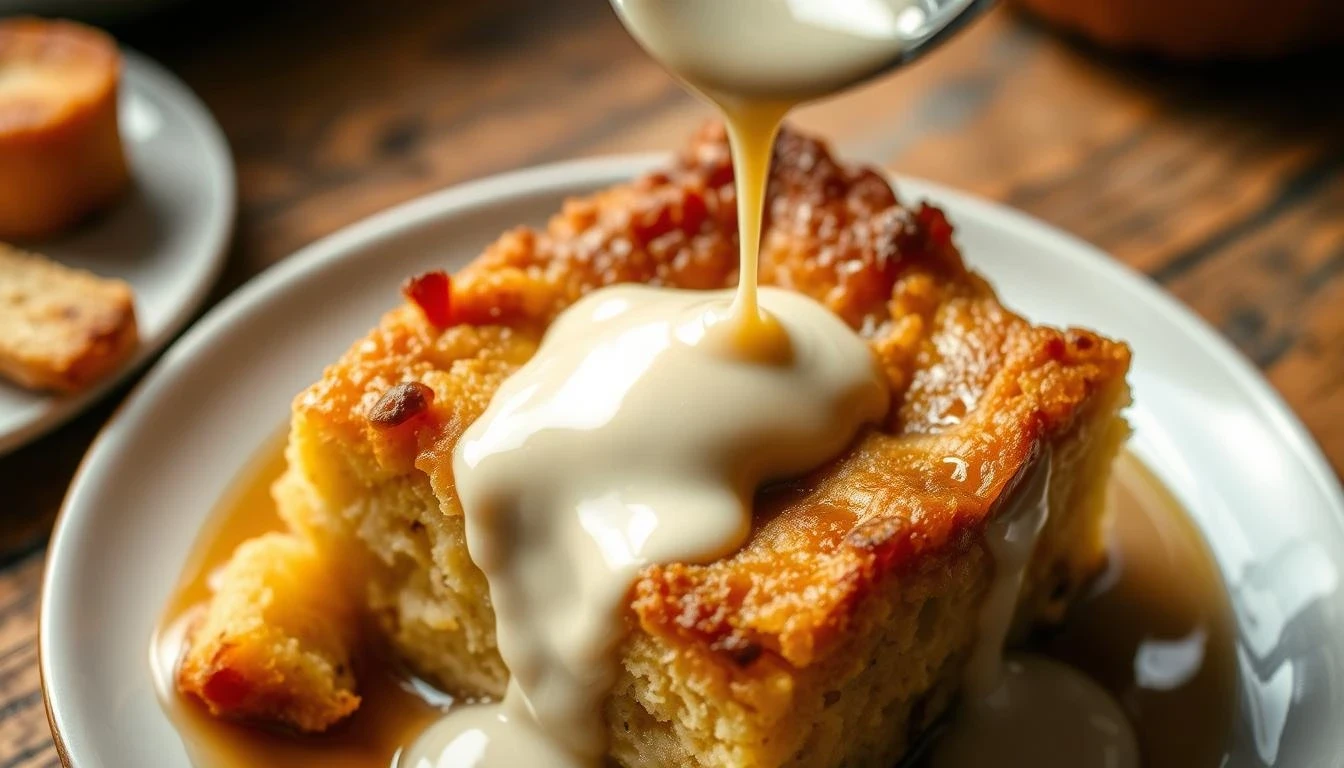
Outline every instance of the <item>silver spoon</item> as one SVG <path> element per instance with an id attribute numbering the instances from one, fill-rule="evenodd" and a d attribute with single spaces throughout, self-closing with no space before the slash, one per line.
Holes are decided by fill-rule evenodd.
<path id="1" fill-rule="evenodd" d="M 992 4 L 993 0 L 610 0 L 623 24 L 651 55 L 678 75 L 728 94 L 746 95 L 747 90 L 769 98 L 779 88 L 779 95 L 805 101 L 881 76 L 918 59 L 949 38 Z M 803 83 L 815 60 L 820 78 L 831 62 L 817 59 L 815 45 L 835 46 L 834 31 L 853 40 L 853 70 L 809 95 L 810 87 L 766 82 L 757 77 L 759 61 L 790 73 L 784 77 Z M 820 36 L 813 39 L 799 36 L 792 30 L 812 30 Z M 836 49 L 844 66 L 849 67 L 844 46 Z M 873 56 L 874 46 L 891 54 Z"/>

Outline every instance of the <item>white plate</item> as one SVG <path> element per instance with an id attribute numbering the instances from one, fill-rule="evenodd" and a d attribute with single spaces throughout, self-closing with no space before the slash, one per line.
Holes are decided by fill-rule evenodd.
<path id="1" fill-rule="evenodd" d="M 222 133 L 204 106 L 183 84 L 159 66 L 136 53 L 124 51 L 119 122 L 133 177 L 132 192 L 109 210 L 63 237 L 23 246 L 62 263 L 127 281 L 134 290 L 141 341 L 134 357 L 122 369 L 87 391 L 72 396 L 29 392 L 0 379 L 0 456 L 52 429 L 85 408 L 158 351 L 179 332 L 200 305 L 223 265 L 235 211 L 235 180 L 231 158 Z"/>
<path id="2" fill-rule="evenodd" d="M 654 162 L 646 157 L 579 162 L 525 171 L 451 189 L 384 213 L 318 243 L 261 276 L 217 307 L 162 358 L 98 439 L 73 483 L 51 546 L 41 611 L 41 666 L 52 720 L 67 753 L 78 768 L 185 768 L 189 763 L 178 738 L 156 703 L 148 663 L 150 633 L 206 514 L 238 472 L 286 419 L 291 398 L 394 304 L 402 277 L 432 267 L 459 267 L 504 229 L 521 222 L 540 223 L 567 197 L 623 180 Z M 905 200 L 928 197 L 947 207 L 968 258 L 995 280 L 1007 302 L 1037 320 L 1088 325 L 1133 343 L 1134 447 L 1188 505 L 1211 542 L 1230 588 L 1239 624 L 1243 701 L 1226 766 L 1334 766 L 1344 742 L 1344 608 L 1338 579 L 1344 564 L 1344 493 L 1304 430 L 1266 383 L 1214 332 L 1154 286 L 1095 249 L 1019 214 L 930 184 L 909 180 L 898 185 Z"/>

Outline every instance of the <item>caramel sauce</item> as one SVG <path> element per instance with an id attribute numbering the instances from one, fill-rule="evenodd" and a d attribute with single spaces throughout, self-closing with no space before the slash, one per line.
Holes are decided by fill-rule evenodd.
<path id="1" fill-rule="evenodd" d="M 211 596 L 210 575 L 228 560 L 238 545 L 265 532 L 284 530 L 269 489 L 285 468 L 283 434 L 272 441 L 250 467 L 245 468 L 229 493 L 225 495 L 198 536 L 175 591 L 154 635 L 151 660 L 161 704 L 180 734 L 196 768 L 388 768 L 400 748 L 410 743 L 452 703 L 451 698 L 400 670 L 397 664 L 371 645 L 358 655 L 356 672 L 362 703 L 354 715 L 320 736 L 306 736 L 215 719 L 198 702 L 178 694 L 173 679 L 189 622 Z"/>
<path id="2" fill-rule="evenodd" d="M 1235 716 L 1236 688 L 1235 623 L 1220 572 L 1195 523 L 1159 479 L 1132 454 L 1122 454 L 1114 468 L 1110 493 L 1115 514 L 1108 570 L 1096 582 L 1091 595 L 1074 605 L 1064 626 L 1040 641 L 1039 650 L 1083 671 L 1113 694 L 1133 723 L 1146 768 L 1197 768 L 1220 765 Z"/>
<path id="3" fill-rule="evenodd" d="M 1233 619 L 1218 569 L 1196 526 L 1166 488 L 1138 459 L 1126 453 L 1117 461 L 1110 488 L 1115 515 L 1110 564 L 1089 595 L 1076 604 L 1065 624 L 1030 643 L 1033 649 L 1075 666 L 1115 696 L 1135 727 L 1146 768 L 1212 768 L 1219 765 L 1233 721 L 1236 693 Z M 177 695 L 171 676 L 181 648 L 183 624 L 210 594 L 209 577 L 245 539 L 282 527 L 269 488 L 286 466 L 279 439 L 243 474 L 203 529 L 154 638 L 155 670 L 162 704 L 179 731 L 197 768 L 310 768 L 384 768 L 452 703 L 450 698 L 399 670 L 396 664 L 371 650 L 364 654 L 357 672 L 363 704 L 349 720 L 319 736 L 301 736 L 215 720 L 199 704 Z"/>

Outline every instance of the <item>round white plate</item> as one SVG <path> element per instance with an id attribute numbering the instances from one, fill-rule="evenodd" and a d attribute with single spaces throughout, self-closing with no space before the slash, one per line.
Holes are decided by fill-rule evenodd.
<path id="1" fill-rule="evenodd" d="M 190 90 L 158 65 L 132 52 L 124 51 L 119 121 L 133 176 L 133 189 L 112 208 L 60 238 L 22 246 L 65 264 L 127 281 L 133 288 L 141 342 L 133 358 L 121 370 L 84 392 L 70 396 L 30 392 L 0 379 L 0 456 L 52 429 L 85 408 L 158 351 L 179 332 L 200 305 L 224 263 L 235 212 L 235 177 L 227 143 L 210 114 Z"/>
<path id="2" fill-rule="evenodd" d="M 396 302 L 402 277 L 431 268 L 458 268 L 504 229 L 522 222 L 540 224 L 568 197 L 609 185 L 650 166 L 657 158 L 640 157 L 580 162 L 535 169 L 457 187 L 386 212 L 322 241 L 267 272 L 214 309 L 164 356 L 97 440 L 76 478 L 52 540 L 41 610 L 41 667 L 53 724 L 72 763 L 80 768 L 186 768 L 188 761 L 177 735 L 157 704 L 149 671 L 149 637 L 204 518 L 237 474 L 287 419 L 291 399 Z M 947 208 L 968 259 L 994 279 L 1007 303 L 1038 320 L 1087 325 L 1130 342 L 1134 349 L 1133 447 L 1187 504 L 1213 546 L 1231 591 L 1240 627 L 1241 718 L 1224 766 L 1334 766 L 1344 747 L 1344 607 L 1339 582 L 1344 563 L 1344 494 L 1316 447 L 1273 391 L 1222 339 L 1171 298 L 1094 248 L 1014 212 L 929 184 L 907 179 L 897 185 L 906 200 L 928 197 Z"/>

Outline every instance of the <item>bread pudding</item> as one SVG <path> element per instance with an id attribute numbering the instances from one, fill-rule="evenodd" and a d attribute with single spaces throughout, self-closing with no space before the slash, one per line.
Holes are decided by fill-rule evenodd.
<path id="1" fill-rule="evenodd" d="M 989 285 L 962 262 L 948 221 L 936 207 L 902 205 L 880 173 L 838 164 L 820 142 L 785 130 L 776 147 L 761 256 L 762 282 L 810 295 L 867 339 L 894 395 L 890 412 L 835 460 L 808 475 L 759 490 L 750 539 L 739 552 L 713 563 L 645 567 L 628 595 L 619 677 L 604 707 L 612 759 L 625 766 L 890 766 L 951 705 L 976 636 L 978 612 L 993 578 L 993 562 L 982 534 L 996 515 L 1011 507 L 1028 473 L 1048 461 L 1048 517 L 1031 557 L 1018 601 L 1018 624 L 1056 620 L 1105 561 L 1105 489 L 1111 463 L 1128 430 L 1118 411 L 1127 403 L 1128 348 L 1087 331 L 1036 327 L 1001 306 Z M 501 382 L 531 357 L 551 320 L 580 297 L 607 284 L 635 282 L 691 289 L 725 288 L 737 281 L 738 247 L 732 164 L 722 128 L 713 125 L 700 132 L 666 169 L 566 205 L 543 229 L 510 231 L 452 278 L 432 273 L 408 284 L 408 302 L 390 313 L 294 402 L 285 473 L 273 491 L 291 532 L 239 551 L 194 631 L 178 672 L 178 686 L 217 715 L 321 732 L 358 706 L 358 682 L 350 673 L 358 628 L 424 678 L 463 697 L 499 697 L 509 676 L 496 650 L 494 619 L 485 579 L 469 558 L 450 460 L 457 438 L 483 411 Z"/>

